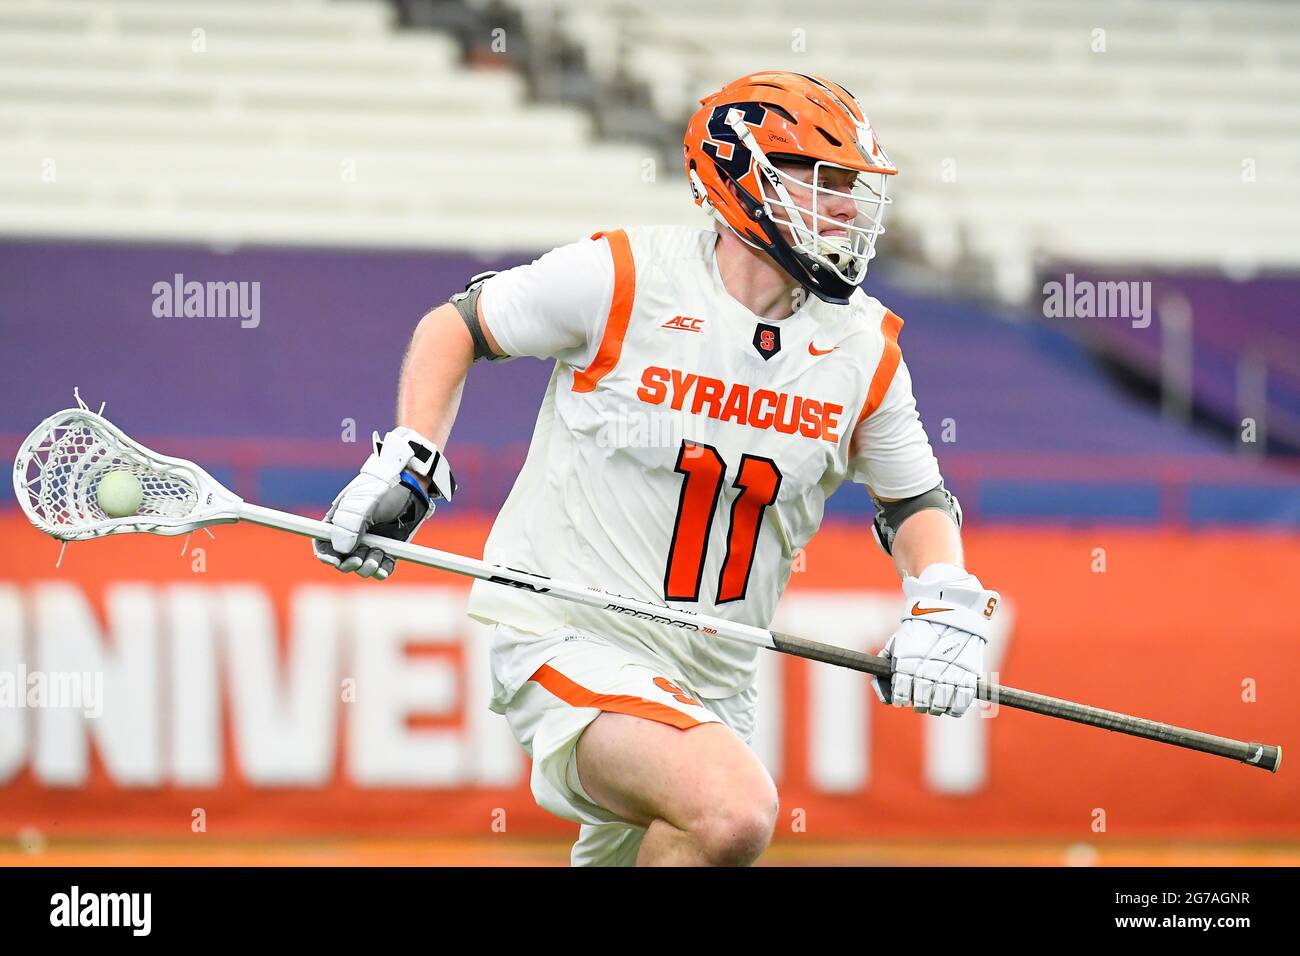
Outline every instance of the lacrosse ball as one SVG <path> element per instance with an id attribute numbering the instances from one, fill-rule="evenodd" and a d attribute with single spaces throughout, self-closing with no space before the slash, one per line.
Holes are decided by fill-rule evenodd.
<path id="1" fill-rule="evenodd" d="M 117 470 L 108 473 L 99 482 L 97 489 L 97 500 L 103 511 L 110 517 L 118 518 L 137 514 L 143 499 L 143 489 L 137 477 L 128 471 Z"/>

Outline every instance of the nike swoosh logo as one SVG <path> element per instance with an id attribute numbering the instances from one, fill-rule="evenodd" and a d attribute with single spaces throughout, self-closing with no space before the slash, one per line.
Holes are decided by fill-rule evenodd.
<path id="1" fill-rule="evenodd" d="M 834 346 L 826 350 L 817 349 L 811 341 L 808 348 L 810 354 L 814 356 L 820 356 L 828 354 L 836 350 L 839 346 Z"/>
<path id="2" fill-rule="evenodd" d="M 911 615 L 920 616 L 950 610 L 944 607 L 928 608 L 922 608 L 918 602 L 915 602 L 911 610 Z"/>

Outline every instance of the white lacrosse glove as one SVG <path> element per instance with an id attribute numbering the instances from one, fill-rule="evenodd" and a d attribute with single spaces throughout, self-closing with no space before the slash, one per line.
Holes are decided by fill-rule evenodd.
<path id="1" fill-rule="evenodd" d="M 881 654 L 890 659 L 894 672 L 889 680 L 874 678 L 872 683 L 881 702 L 897 706 L 910 706 L 918 712 L 961 717 L 975 699 L 978 679 L 982 676 L 984 651 L 990 622 L 1000 598 L 997 592 L 986 590 L 975 576 L 953 565 L 935 564 L 926 568 L 919 578 L 905 577 L 903 587 L 909 608 Z"/>
<path id="2" fill-rule="evenodd" d="M 330 543 L 313 539 L 313 551 L 317 559 L 345 573 L 355 572 L 361 577 L 385 580 L 392 572 L 396 562 L 380 548 L 358 547 L 358 538 L 367 533 L 407 542 L 434 509 L 433 501 L 440 498 L 450 501 L 456 489 L 449 465 L 437 447 L 412 429 L 400 427 L 392 430 L 381 441 L 377 432 L 372 435 L 373 451 L 358 475 L 336 497 L 324 520 L 333 526 Z"/>

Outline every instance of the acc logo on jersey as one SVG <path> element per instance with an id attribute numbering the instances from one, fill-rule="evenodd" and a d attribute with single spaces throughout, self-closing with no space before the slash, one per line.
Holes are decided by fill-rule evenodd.
<path id="1" fill-rule="evenodd" d="M 753 345 L 764 360 L 768 360 L 780 351 L 780 331 L 779 327 L 759 323 L 756 328 Z"/>
<path id="2" fill-rule="evenodd" d="M 681 315 L 677 315 L 663 324 L 661 328 L 694 332 L 703 332 L 703 319 Z"/>

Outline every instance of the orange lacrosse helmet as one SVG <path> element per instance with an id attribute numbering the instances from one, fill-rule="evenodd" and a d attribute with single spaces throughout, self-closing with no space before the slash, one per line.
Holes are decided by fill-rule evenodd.
<path id="1" fill-rule="evenodd" d="M 704 99 L 688 124 L 684 145 L 686 170 L 696 204 L 731 228 L 743 241 L 769 254 L 796 281 L 823 300 L 844 305 L 865 276 L 877 237 L 882 233 L 887 178 L 898 171 L 884 153 L 858 100 L 840 85 L 816 76 L 774 71 L 757 73 L 736 80 Z M 850 223 L 827 214 L 827 204 L 847 197 L 856 203 L 857 214 Z M 854 173 L 850 187 L 837 190 L 822 184 L 828 168 Z M 773 163 L 785 161 L 811 168 L 811 183 L 778 168 Z M 794 203 L 790 192 L 809 196 L 808 205 Z"/>

